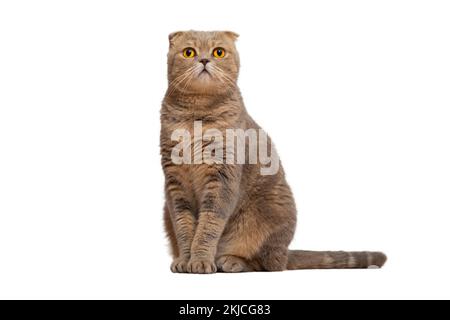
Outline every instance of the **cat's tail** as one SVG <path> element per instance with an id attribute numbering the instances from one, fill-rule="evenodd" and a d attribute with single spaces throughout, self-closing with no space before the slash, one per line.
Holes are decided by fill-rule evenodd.
<path id="1" fill-rule="evenodd" d="M 355 252 L 333 251 L 325 251 L 323 252 L 315 251 L 289 250 L 287 270 L 310 269 L 352 269 L 381 268 L 385 263 L 387 259 L 386 255 L 381 252 Z"/>

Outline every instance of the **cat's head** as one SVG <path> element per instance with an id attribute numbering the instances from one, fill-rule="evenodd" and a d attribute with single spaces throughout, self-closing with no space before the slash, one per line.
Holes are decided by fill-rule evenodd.
<path id="1" fill-rule="evenodd" d="M 205 32 L 199 31 L 180 31 L 169 34 L 169 40 L 170 44 L 168 56 L 168 73 L 169 87 L 174 90 L 184 93 L 213 94 L 211 95 L 224 94 L 235 88 L 239 70 L 239 57 L 235 46 L 235 42 L 238 36 L 235 32 L 227 31 Z"/>

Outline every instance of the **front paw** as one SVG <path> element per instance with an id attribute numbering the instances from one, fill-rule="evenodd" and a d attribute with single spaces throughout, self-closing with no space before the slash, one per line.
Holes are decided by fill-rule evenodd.
<path id="1" fill-rule="evenodd" d="M 217 272 L 217 268 L 215 263 L 213 260 L 201 259 L 192 259 L 192 257 L 187 266 L 187 272 L 190 273 L 205 274 L 209 274 Z"/>
<path id="2" fill-rule="evenodd" d="M 174 259 L 171 265 L 171 271 L 175 273 L 186 273 L 187 271 L 187 267 L 189 260 L 188 258 L 183 257 L 179 257 Z"/>

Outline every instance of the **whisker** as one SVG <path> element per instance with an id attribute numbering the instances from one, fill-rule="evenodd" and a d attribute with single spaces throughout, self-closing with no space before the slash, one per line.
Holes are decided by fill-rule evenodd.
<path id="1" fill-rule="evenodd" d="M 233 89 L 237 88 L 237 86 L 234 80 L 229 76 L 220 68 L 213 65 L 211 66 L 215 73 L 215 74 L 218 80 L 225 85 L 229 84 L 227 85 L 231 86 L 227 89 L 227 93 L 230 95 L 232 94 L 234 90 Z"/>
<path id="2" fill-rule="evenodd" d="M 181 84 L 193 74 L 196 69 L 196 66 L 191 66 L 193 67 L 188 68 L 185 72 L 170 82 L 169 87 L 166 94 L 167 97 L 171 96 L 176 89 Z"/>

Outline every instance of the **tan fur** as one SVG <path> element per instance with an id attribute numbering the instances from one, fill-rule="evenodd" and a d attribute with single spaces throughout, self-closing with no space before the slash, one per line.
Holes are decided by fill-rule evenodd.
<path id="1" fill-rule="evenodd" d="M 289 251 L 288 246 L 293 237 L 296 224 L 296 212 L 294 200 L 282 168 L 275 175 L 260 175 L 261 164 L 174 164 L 171 159 L 172 148 L 179 142 L 170 140 L 172 132 L 177 129 L 188 129 L 192 134 L 194 121 L 203 120 L 203 131 L 213 127 L 224 133 L 226 129 L 237 129 L 260 128 L 247 113 L 237 86 L 239 67 L 239 57 L 235 45 L 237 34 L 230 32 L 207 32 L 189 31 L 171 33 L 169 37 L 168 72 L 169 86 L 161 108 L 161 145 L 162 165 L 166 179 L 165 188 L 166 203 L 164 211 L 164 220 L 174 259 L 171 270 L 177 272 L 202 273 L 260 271 L 279 271 L 288 269 L 323 268 L 366 268 L 373 264 L 381 267 L 387 258 L 381 253 L 368 253 Z M 193 47 L 199 55 L 193 59 L 184 58 L 182 52 L 185 47 Z M 211 53 L 215 47 L 225 48 L 227 54 L 223 59 L 215 59 Z M 210 59 L 210 75 L 199 74 L 203 68 L 199 59 Z M 207 144 L 196 145 L 193 153 L 203 151 Z"/>

